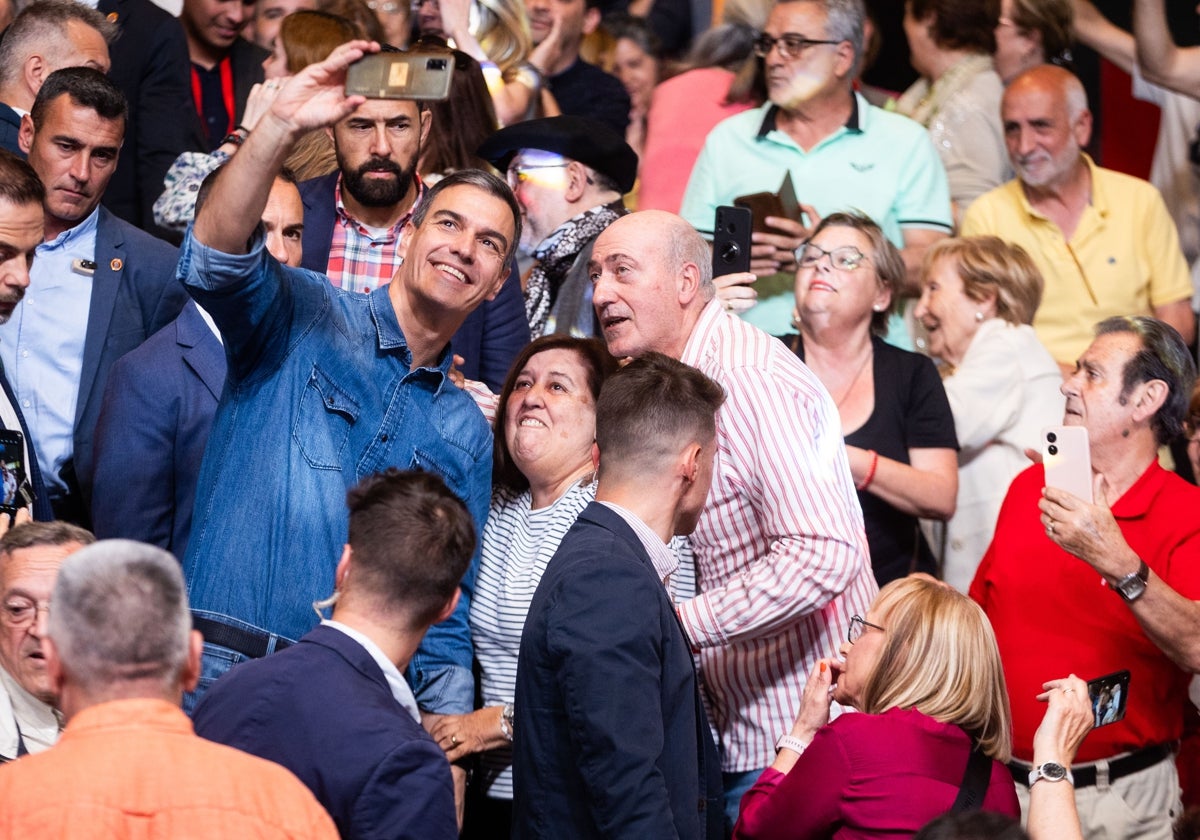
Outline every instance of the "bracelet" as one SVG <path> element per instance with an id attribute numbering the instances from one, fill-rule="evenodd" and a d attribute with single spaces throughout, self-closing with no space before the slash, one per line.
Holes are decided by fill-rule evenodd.
<path id="1" fill-rule="evenodd" d="M 536 93 L 544 86 L 545 80 L 544 74 L 535 65 L 527 61 L 522 63 L 516 68 L 513 80 L 529 88 Z"/>
<path id="2" fill-rule="evenodd" d="M 228 143 L 240 147 L 244 142 L 247 137 L 240 133 L 244 131 L 248 137 L 249 131 L 240 126 L 238 126 L 229 134 L 222 139 L 218 146 Z"/>
<path id="3" fill-rule="evenodd" d="M 874 450 L 868 450 L 872 458 L 868 471 L 862 482 L 856 485 L 856 490 L 863 491 L 867 489 L 873 480 L 875 476 L 879 460 L 879 454 Z"/>
<path id="4" fill-rule="evenodd" d="M 502 708 L 500 724 L 501 731 L 505 738 L 511 743 L 513 740 L 513 725 L 515 714 L 514 705 L 511 703 L 506 703 Z"/>
<path id="5" fill-rule="evenodd" d="M 775 749 L 777 754 L 783 749 L 787 749 L 799 754 L 803 754 L 807 748 L 808 744 L 796 737 L 789 734 L 786 734 L 779 737 L 776 743 Z"/>

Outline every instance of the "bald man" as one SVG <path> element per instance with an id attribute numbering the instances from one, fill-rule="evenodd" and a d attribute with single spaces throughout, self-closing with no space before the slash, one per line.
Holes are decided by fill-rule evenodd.
<path id="1" fill-rule="evenodd" d="M 993 234 L 1025 248 L 1046 279 L 1044 297 L 1032 324 L 1043 343 L 1068 375 L 1092 340 L 1092 325 L 1108 317 L 1120 315 L 1152 315 L 1176 328 L 1189 344 L 1195 338 L 1195 316 L 1191 308 L 1192 287 L 1175 226 L 1158 191 L 1145 181 L 1099 167 L 1082 150 L 1091 137 L 1092 119 L 1082 85 L 1073 74 L 1056 66 L 1042 65 L 1017 77 L 1006 90 L 1002 103 L 1002 120 L 1009 157 L 1017 177 L 981 197 L 967 210 L 961 235 Z"/>

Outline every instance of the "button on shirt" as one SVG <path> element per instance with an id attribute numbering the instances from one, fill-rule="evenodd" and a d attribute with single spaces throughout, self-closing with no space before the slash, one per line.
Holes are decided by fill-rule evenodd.
<path id="1" fill-rule="evenodd" d="M 335 190 L 336 217 L 330 248 L 327 271 L 330 282 L 336 287 L 359 292 L 369 292 L 389 284 L 401 262 L 396 250 L 399 234 L 424 196 L 426 190 L 424 184 L 414 175 L 418 193 L 408 212 L 389 228 L 371 228 L 350 216 L 344 205 L 342 197 L 342 179 L 340 175 Z"/>
<path id="2" fill-rule="evenodd" d="M 66 494 L 67 484 L 59 477 L 63 464 L 73 456 L 73 435 L 92 290 L 92 275 L 72 265 L 78 260 L 94 260 L 99 209 L 98 207 L 81 223 L 36 248 L 36 257 L 30 271 L 30 283 L 22 302 L 18 304 L 0 342 L 0 357 L 31 433 L 46 486 L 52 496 Z"/>

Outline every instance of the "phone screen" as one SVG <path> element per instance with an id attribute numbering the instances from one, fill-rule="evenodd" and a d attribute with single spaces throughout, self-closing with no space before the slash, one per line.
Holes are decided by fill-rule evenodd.
<path id="1" fill-rule="evenodd" d="M 0 513 L 7 513 L 11 514 L 28 503 L 26 496 L 22 491 L 26 484 L 26 472 L 24 462 L 24 445 L 22 432 L 13 430 L 0 430 Z"/>
<path id="2" fill-rule="evenodd" d="M 1123 670 L 1089 681 L 1087 685 L 1094 715 L 1094 726 L 1099 727 L 1120 721 L 1125 717 L 1130 677 L 1130 670 Z"/>

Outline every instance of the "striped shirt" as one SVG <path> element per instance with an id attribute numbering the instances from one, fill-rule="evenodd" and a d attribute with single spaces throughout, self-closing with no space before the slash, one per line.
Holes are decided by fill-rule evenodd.
<path id="1" fill-rule="evenodd" d="M 839 419 L 833 402 L 815 376 L 778 340 L 724 311 L 715 299 L 704 308 L 680 359 L 722 384 L 728 397 L 717 416 L 717 446 L 712 487 L 692 540 L 700 595 L 680 606 L 680 617 L 700 655 L 701 668 L 722 750 L 722 770 L 747 773 L 767 766 L 774 760 L 774 741 L 794 724 L 806 678 L 818 659 L 835 653 L 846 635 L 851 614 L 865 614 L 877 591 L 870 564 L 861 511 L 845 455 Z"/>
<path id="2" fill-rule="evenodd" d="M 368 293 L 390 282 L 402 261 L 397 252 L 398 239 L 401 231 L 424 196 L 426 189 L 418 176 L 414 175 L 417 193 L 412 205 L 393 225 L 385 229 L 368 228 L 348 214 L 342 199 L 342 178 L 340 174 L 335 189 L 335 204 L 336 212 L 326 272 L 333 287 Z"/>

